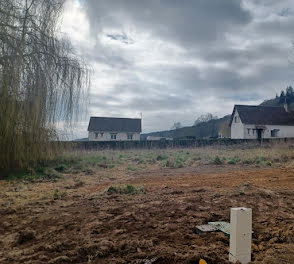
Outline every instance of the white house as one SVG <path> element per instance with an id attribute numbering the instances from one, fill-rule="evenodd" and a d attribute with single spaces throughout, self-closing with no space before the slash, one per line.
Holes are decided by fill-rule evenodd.
<path id="1" fill-rule="evenodd" d="M 294 113 L 288 111 L 287 105 L 284 107 L 255 106 L 242 105 L 235 105 L 233 111 L 230 122 L 231 134 L 231 139 L 250 139 L 273 138 L 289 138 L 294 137 Z"/>
<path id="2" fill-rule="evenodd" d="M 141 125 L 141 119 L 124 118 L 102 117 L 91 117 L 89 122 L 88 131 L 88 140 L 91 141 L 140 141 Z"/>

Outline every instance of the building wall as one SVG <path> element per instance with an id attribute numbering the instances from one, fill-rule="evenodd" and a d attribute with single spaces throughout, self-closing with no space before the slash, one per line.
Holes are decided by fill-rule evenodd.
<path id="1" fill-rule="evenodd" d="M 153 140 L 172 140 L 174 139 L 169 137 L 165 137 L 151 136 L 147 136 L 146 140 L 150 140 L 148 141 Z"/>
<path id="2" fill-rule="evenodd" d="M 236 109 L 234 116 L 233 115 L 233 120 L 231 126 L 231 138 L 234 139 L 242 139 L 244 138 L 244 134 L 245 128 L 243 123 L 242 123 L 238 113 Z M 235 117 L 237 117 L 238 122 L 235 122 Z"/>
<path id="3" fill-rule="evenodd" d="M 88 140 L 91 141 L 139 141 L 140 139 L 140 133 L 134 132 L 135 133 L 127 132 L 114 132 L 96 131 L 89 131 L 88 134 Z M 116 139 L 111 139 L 111 134 L 116 134 Z M 133 136 L 132 140 L 127 138 L 129 134 L 132 134 Z M 97 137 L 96 135 L 97 133 Z"/>
<path id="4" fill-rule="evenodd" d="M 266 124 L 265 129 L 262 135 L 262 138 L 293 138 L 294 136 L 294 126 L 285 126 L 271 125 L 267 125 Z M 256 125 L 245 125 L 244 128 L 244 138 L 247 139 L 256 139 L 257 137 L 257 133 L 255 130 L 253 133 L 253 129 L 256 129 Z M 275 130 L 273 129 L 278 129 L 279 131 L 276 137 L 272 137 L 271 134 L 271 130 Z M 249 135 L 248 132 L 248 128 L 249 130 Z"/>

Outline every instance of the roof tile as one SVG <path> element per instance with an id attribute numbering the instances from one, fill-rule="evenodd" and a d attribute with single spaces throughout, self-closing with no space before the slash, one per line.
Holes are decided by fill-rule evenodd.
<path id="1" fill-rule="evenodd" d="M 294 115 L 292 112 L 288 112 L 282 107 L 257 106 L 241 105 L 235 105 L 230 124 L 232 123 L 232 119 L 235 111 L 237 110 L 238 113 L 242 122 L 242 123 L 246 124 L 263 125 L 281 125 L 294 126 Z"/>
<path id="2" fill-rule="evenodd" d="M 141 132 L 141 119 L 123 118 L 103 117 L 91 117 L 89 122 L 88 131 L 102 131 L 121 132 Z"/>

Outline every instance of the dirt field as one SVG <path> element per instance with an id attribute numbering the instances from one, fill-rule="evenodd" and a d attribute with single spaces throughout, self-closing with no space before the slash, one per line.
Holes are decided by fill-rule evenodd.
<path id="1" fill-rule="evenodd" d="M 284 163 L 279 163 L 268 166 L 249 165 L 238 162 L 233 165 L 225 163 L 217 164 L 190 164 L 176 168 L 162 167 L 152 164 L 133 169 L 128 163 L 114 167 L 100 166 L 96 170 L 77 173 L 65 173 L 63 178 L 56 181 L 0 181 L 0 263 L 140 263 L 144 264 L 161 263 L 197 263 L 201 257 L 209 263 L 228 263 L 228 254 L 229 238 L 222 233 L 196 234 L 194 230 L 196 224 L 204 224 L 210 221 L 229 221 L 230 208 L 242 206 L 253 208 L 253 220 L 252 263 L 294 263 L 294 167 L 290 160 Z M 130 185 L 145 188 L 142 193 L 135 194 L 107 193 L 108 187 Z"/>

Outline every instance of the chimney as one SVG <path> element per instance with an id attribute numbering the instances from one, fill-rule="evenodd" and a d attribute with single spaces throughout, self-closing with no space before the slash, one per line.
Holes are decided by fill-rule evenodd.
<path id="1" fill-rule="evenodd" d="M 286 112 L 289 112 L 288 107 L 288 105 L 285 97 L 284 108 Z"/>

